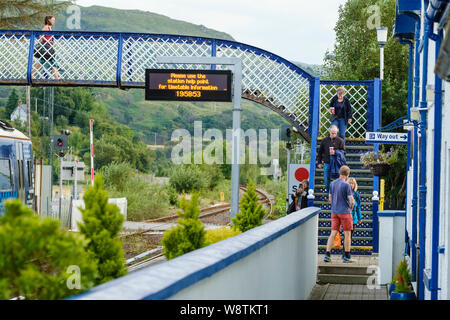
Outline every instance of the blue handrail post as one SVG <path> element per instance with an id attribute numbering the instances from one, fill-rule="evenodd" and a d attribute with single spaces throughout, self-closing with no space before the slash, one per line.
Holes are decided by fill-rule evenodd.
<path id="1" fill-rule="evenodd" d="M 372 202 L 372 243 L 373 250 L 372 248 L 372 253 L 378 254 L 379 250 L 379 227 L 378 216 L 379 202 L 378 191 L 374 191 L 373 193 Z"/>
<path id="2" fill-rule="evenodd" d="M 30 45 L 28 55 L 27 75 L 27 79 L 28 85 L 32 86 L 32 74 L 33 60 L 34 48 L 34 44 L 35 36 L 34 31 L 31 31 L 30 40 Z"/>
<path id="3" fill-rule="evenodd" d="M 381 82 L 379 78 L 374 78 L 373 91 L 373 130 L 376 131 L 380 128 L 381 111 Z M 378 210 L 378 200 L 373 200 L 372 207 L 372 236 L 373 246 L 372 253 L 378 253 L 379 249 L 379 241 L 378 237 L 379 231 L 378 218 L 377 214 Z M 379 188 L 379 180 L 378 176 L 373 176 L 373 190 L 378 196 Z M 374 144 L 374 151 L 378 153 L 379 148 L 379 144 Z"/>
<path id="4" fill-rule="evenodd" d="M 124 35 L 120 34 L 118 44 L 117 60 L 117 64 L 116 79 L 118 88 L 121 88 L 121 84 L 122 80 L 121 78 L 122 66 L 122 62 L 123 44 L 123 36 Z"/>
<path id="5" fill-rule="evenodd" d="M 311 94 L 312 98 L 312 113 L 311 138 L 311 147 L 310 166 L 309 189 L 314 191 L 315 173 L 316 154 L 317 146 L 317 141 L 319 128 L 320 106 L 320 78 L 316 77 L 312 82 L 312 90 Z M 308 198 L 308 207 L 314 206 L 314 198 Z"/>

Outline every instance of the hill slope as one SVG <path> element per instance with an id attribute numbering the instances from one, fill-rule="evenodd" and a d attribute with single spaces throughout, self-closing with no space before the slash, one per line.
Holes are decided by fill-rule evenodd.
<path id="1" fill-rule="evenodd" d="M 197 25 L 183 21 L 172 19 L 166 16 L 154 13 L 137 10 L 123 10 L 99 6 L 81 7 L 81 14 L 80 31 L 126 32 L 135 33 L 146 33 L 169 34 L 185 35 L 233 40 L 231 36 L 225 33 L 208 28 L 202 25 Z M 66 22 L 68 15 L 63 12 L 63 17 L 56 18 L 55 30 L 60 30 L 69 31 Z"/>

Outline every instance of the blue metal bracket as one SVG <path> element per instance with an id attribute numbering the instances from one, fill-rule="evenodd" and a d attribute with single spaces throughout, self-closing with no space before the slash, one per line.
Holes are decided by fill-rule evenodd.
<path id="1" fill-rule="evenodd" d="M 435 288 L 433 287 L 432 274 L 431 269 L 423 269 L 423 281 L 425 285 L 426 288 L 430 291 L 435 291 L 440 290 L 442 289 L 437 287 Z"/>

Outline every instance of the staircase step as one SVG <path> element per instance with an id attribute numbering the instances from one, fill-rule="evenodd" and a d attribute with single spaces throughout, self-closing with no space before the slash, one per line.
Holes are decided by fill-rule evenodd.
<path id="1" fill-rule="evenodd" d="M 314 203 L 316 206 L 319 205 L 330 205 L 330 202 L 329 201 L 325 201 L 315 200 Z M 370 202 L 361 202 L 361 206 L 367 205 L 368 206 L 372 205 L 372 203 Z"/>
<path id="2" fill-rule="evenodd" d="M 356 264 L 348 263 L 344 264 L 344 263 L 337 265 L 333 263 L 328 263 L 320 261 L 318 267 L 318 274 L 323 274 L 346 275 L 361 275 L 368 276 L 367 270 L 367 266 Z M 331 257 L 335 262 L 338 258 L 340 262 L 342 258 L 338 255 L 332 255 Z"/>
<path id="3" fill-rule="evenodd" d="M 358 284 L 363 285 L 367 284 L 370 275 L 346 275 L 326 274 L 319 274 L 317 275 L 317 279 L 320 283 L 341 284 Z"/>

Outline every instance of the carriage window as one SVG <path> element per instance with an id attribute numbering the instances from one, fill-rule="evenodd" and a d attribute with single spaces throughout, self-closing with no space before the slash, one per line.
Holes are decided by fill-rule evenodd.
<path id="1" fill-rule="evenodd" d="M 31 189 L 33 186 L 33 175 L 31 161 L 28 160 L 27 162 L 28 176 L 28 184 Z"/>
<path id="2" fill-rule="evenodd" d="M 10 160 L 8 159 L 0 159 L 0 190 L 9 190 L 12 188 L 11 181 L 11 171 Z"/>

